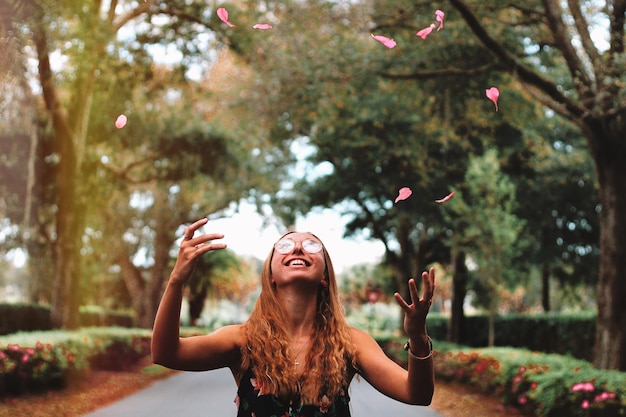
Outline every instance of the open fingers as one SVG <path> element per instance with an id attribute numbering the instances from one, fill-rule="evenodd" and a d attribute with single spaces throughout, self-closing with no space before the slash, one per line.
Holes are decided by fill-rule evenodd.
<path id="1" fill-rule="evenodd" d="M 184 231 L 183 240 L 185 241 L 189 241 L 193 239 L 196 230 L 197 230 L 209 222 L 207 218 L 203 218 L 186 227 L 185 227 Z"/>
<path id="2" fill-rule="evenodd" d="M 422 278 L 424 287 L 423 294 L 423 300 L 431 301 L 434 295 L 435 285 L 435 273 L 434 268 L 431 267 L 428 272 L 422 272 Z"/>

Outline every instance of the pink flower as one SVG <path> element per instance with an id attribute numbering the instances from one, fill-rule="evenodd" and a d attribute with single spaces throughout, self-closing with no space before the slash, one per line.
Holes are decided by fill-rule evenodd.
<path id="1" fill-rule="evenodd" d="M 381 35 L 375 35 L 371 34 L 372 37 L 376 40 L 381 43 L 385 46 L 390 49 L 394 48 L 397 44 L 396 44 L 395 40 L 386 37 Z"/>
<path id="2" fill-rule="evenodd" d="M 519 373 L 524 373 L 526 370 L 527 369 L 523 366 L 520 366 L 518 370 Z"/>
<path id="3" fill-rule="evenodd" d="M 404 187 L 400 189 L 398 195 L 395 200 L 394 203 L 396 203 L 399 201 L 407 199 L 412 193 L 412 191 L 411 189 L 407 187 Z"/>
<path id="4" fill-rule="evenodd" d="M 518 398 L 518 402 L 521 406 L 522 405 L 526 404 L 528 399 L 527 398 L 526 396 L 521 396 Z"/>
<path id="5" fill-rule="evenodd" d="M 436 26 L 434 23 L 429 26 L 428 27 L 421 30 L 416 33 L 416 36 L 421 37 L 424 41 L 427 37 L 433 30 Z"/>
<path id="6" fill-rule="evenodd" d="M 591 392 L 595 390 L 595 388 L 592 382 L 584 382 L 582 383 L 578 383 L 573 385 L 571 389 L 571 391 L 576 392 L 580 391 Z"/>
<path id="7" fill-rule="evenodd" d="M 231 23 L 228 19 L 229 19 L 229 14 L 226 8 L 218 8 L 217 13 L 218 16 L 221 21 L 222 21 L 230 27 L 234 27 L 235 25 Z"/>
<path id="8" fill-rule="evenodd" d="M 124 127 L 126 125 L 127 121 L 127 116 L 126 116 L 122 114 L 118 116 L 115 122 L 115 124 L 116 128 L 120 129 Z"/>
<path id="9" fill-rule="evenodd" d="M 596 402 L 598 402 L 603 401 L 609 399 L 614 399 L 616 396 L 616 394 L 612 392 L 606 392 L 606 391 L 599 394 L 594 398 L 595 403 Z"/>
<path id="10" fill-rule="evenodd" d="M 325 395 L 322 398 L 322 400 L 320 406 L 320 411 L 323 413 L 327 413 L 330 408 L 332 404 L 332 403 L 329 398 Z"/>
<path id="11" fill-rule="evenodd" d="M 439 31 L 443 28 L 444 24 L 444 20 L 445 14 L 444 12 L 438 9 L 435 11 L 436 21 L 440 22 L 439 23 L 439 26 L 437 30 L 438 31 Z"/>
<path id="12" fill-rule="evenodd" d="M 581 408 L 586 409 L 588 409 L 590 404 L 588 400 L 584 399 L 581 405 Z"/>
<path id="13" fill-rule="evenodd" d="M 435 200 L 435 202 L 440 203 L 446 202 L 454 196 L 456 191 L 454 189 L 453 191 L 443 198 L 438 200 Z"/>
<path id="14" fill-rule="evenodd" d="M 263 23 L 258 23 L 254 25 L 253 24 L 253 29 L 265 30 L 272 29 L 273 27 L 272 25 Z"/>
<path id="15" fill-rule="evenodd" d="M 494 103 L 496 111 L 498 111 L 498 99 L 500 94 L 499 89 L 495 87 L 492 87 L 485 90 L 487 98 L 488 98 Z"/>

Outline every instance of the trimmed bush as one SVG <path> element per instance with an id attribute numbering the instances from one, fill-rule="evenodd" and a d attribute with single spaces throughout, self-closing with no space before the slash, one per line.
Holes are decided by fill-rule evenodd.
<path id="1" fill-rule="evenodd" d="M 71 378 L 87 368 L 113 370 L 119 371 L 128 369 L 142 358 L 150 354 L 150 345 L 151 331 L 143 329 L 111 328 L 86 328 L 76 332 L 58 331 L 18 333 L 2 337 L 0 341 L 0 398 L 9 395 L 18 395 L 28 392 L 35 392 L 63 386 Z"/>
<path id="2" fill-rule="evenodd" d="M 51 326 L 50 317 L 50 311 L 49 307 L 31 304 L 14 304 L 0 303 L 0 335 L 15 333 L 21 331 L 49 330 Z"/>

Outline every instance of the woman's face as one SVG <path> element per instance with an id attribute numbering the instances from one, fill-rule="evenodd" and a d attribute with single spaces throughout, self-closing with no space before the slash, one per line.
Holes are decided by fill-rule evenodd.
<path id="1" fill-rule="evenodd" d="M 290 233 L 283 237 L 275 244 L 271 264 L 271 269 L 272 273 L 271 278 L 273 284 L 280 285 L 284 285 L 298 281 L 307 280 L 313 283 L 320 284 L 324 279 L 325 263 L 323 247 L 322 243 L 315 237 L 308 233 Z"/>

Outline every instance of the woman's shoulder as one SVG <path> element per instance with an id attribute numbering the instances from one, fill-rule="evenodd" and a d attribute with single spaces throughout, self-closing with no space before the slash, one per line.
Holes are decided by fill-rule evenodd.
<path id="1" fill-rule="evenodd" d="M 233 324 L 224 326 L 212 332 L 208 336 L 221 339 L 226 340 L 234 344 L 238 347 L 240 347 L 244 345 L 245 336 L 244 331 L 244 324 Z"/>
<path id="2" fill-rule="evenodd" d="M 358 346 L 360 341 L 361 342 L 365 340 L 369 341 L 374 339 L 370 336 L 370 334 L 363 330 L 351 326 L 349 327 L 350 335 L 350 336 L 353 342 L 354 343 Z"/>

